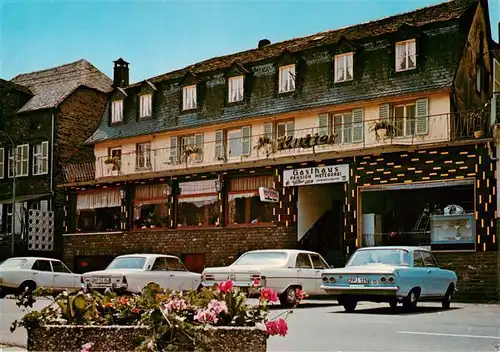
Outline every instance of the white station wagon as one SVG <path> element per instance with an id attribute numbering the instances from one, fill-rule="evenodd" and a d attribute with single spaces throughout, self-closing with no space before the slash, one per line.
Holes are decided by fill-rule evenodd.
<path id="1" fill-rule="evenodd" d="M 117 292 L 140 293 L 143 288 L 151 283 L 155 283 L 166 289 L 170 289 L 179 291 L 195 289 L 199 288 L 201 280 L 200 274 L 188 271 L 179 258 L 170 255 L 152 254 L 134 254 L 132 255 L 125 255 L 116 257 L 105 270 L 90 272 L 83 274 L 83 281 L 87 288 L 92 289 L 104 290 L 108 288 Z"/>
<path id="2" fill-rule="evenodd" d="M 4 298 L 7 293 L 14 293 L 23 292 L 27 289 L 31 291 L 39 287 L 51 289 L 56 292 L 78 289 L 81 287 L 81 275 L 73 273 L 59 260 L 55 259 L 36 257 L 14 257 L 6 260 L 0 264 L 0 298 Z"/>
<path id="3" fill-rule="evenodd" d="M 278 293 L 282 305 L 288 307 L 296 303 L 296 290 L 300 287 L 307 295 L 328 295 L 321 287 L 322 272 L 330 267 L 324 259 L 318 253 L 302 250 L 277 250 L 258 250 L 246 252 L 231 265 L 224 267 L 206 268 L 202 274 L 202 285 L 206 287 L 228 280 L 233 280 L 235 286 L 241 288 L 250 294 L 255 293 L 252 287 L 254 280 L 259 280 L 260 286 L 270 288 Z"/>

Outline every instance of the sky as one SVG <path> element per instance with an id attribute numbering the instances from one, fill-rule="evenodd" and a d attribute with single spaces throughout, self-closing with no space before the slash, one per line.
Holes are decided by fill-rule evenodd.
<path id="1" fill-rule="evenodd" d="M 18 74 L 52 67 L 85 58 L 111 78 L 113 70 L 113 61 L 122 56 L 130 65 L 130 77 L 131 83 L 184 67 L 212 57 L 234 53 L 256 47 L 259 40 L 265 38 L 275 42 L 356 24 L 443 2 L 438 0 L 333 0 L 311 1 L 279 0 L 260 1 L 244 0 L 209 1 L 171 0 L 107 0 L 65 1 L 51 0 L 0 0 L 0 78 L 10 79 Z M 493 38 L 498 41 L 498 23 L 500 19 L 500 0 L 489 0 Z"/>

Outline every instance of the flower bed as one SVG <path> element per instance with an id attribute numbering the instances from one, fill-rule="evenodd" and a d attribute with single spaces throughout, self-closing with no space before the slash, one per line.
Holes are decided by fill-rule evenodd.
<path id="1" fill-rule="evenodd" d="M 27 328 L 28 334 L 28 349 L 48 351 L 110 351 L 114 350 L 173 351 L 231 351 L 238 350 L 265 351 L 267 347 L 267 337 L 274 335 L 286 336 L 288 328 L 285 316 L 293 311 L 284 311 L 285 319 L 279 316 L 269 320 L 269 306 L 278 300 L 277 293 L 270 289 L 260 289 L 259 306 L 250 306 L 244 293 L 234 287 L 231 280 L 213 287 L 186 293 L 164 290 L 155 284 L 148 285 L 140 294 L 129 297 L 120 297 L 108 291 L 103 295 L 96 292 L 65 292 L 52 299 L 53 303 L 39 311 L 34 310 L 29 312 L 19 321 L 14 321 L 11 331 L 20 326 Z M 27 292 L 20 296 L 17 305 L 31 308 L 37 297 L 46 296 L 49 292 L 41 288 L 32 293 Z M 298 292 L 297 297 L 304 297 L 303 292 Z"/>

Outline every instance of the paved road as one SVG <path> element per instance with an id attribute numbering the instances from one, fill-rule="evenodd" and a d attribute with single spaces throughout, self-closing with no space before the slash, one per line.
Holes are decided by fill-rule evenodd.
<path id="1" fill-rule="evenodd" d="M 296 309 L 288 316 L 289 332 L 288 337 L 274 337 L 268 340 L 268 351 L 399 351 L 446 351 L 455 352 L 488 351 L 495 352 L 500 350 L 496 345 L 500 345 L 500 305 L 476 305 L 454 304 L 453 309 L 442 311 L 439 304 L 427 303 L 421 304 L 416 312 L 409 314 L 401 312 L 394 313 L 383 304 L 379 305 L 368 303 L 359 305 L 355 313 L 345 313 L 342 308 L 327 301 L 306 301 L 303 307 Z M 26 344 L 26 335 L 23 329 L 11 334 L 9 330 L 12 320 L 20 317 L 22 313 L 15 305 L 15 301 L 10 299 L 0 300 L 0 343 L 14 344 L 22 346 Z M 272 318 L 285 311 L 277 309 L 271 312 Z M 39 308 L 45 302 L 37 302 Z"/>

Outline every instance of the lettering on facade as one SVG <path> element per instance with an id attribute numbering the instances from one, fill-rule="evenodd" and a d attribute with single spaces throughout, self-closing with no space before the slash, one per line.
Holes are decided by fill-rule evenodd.
<path id="1" fill-rule="evenodd" d="M 330 183 L 347 182 L 349 175 L 349 164 L 342 164 L 340 165 L 335 165 L 329 166 L 294 169 L 286 170 L 283 171 L 283 180 L 284 186 L 295 186 L 319 184 Z"/>
<path id="2" fill-rule="evenodd" d="M 279 150 L 299 148 L 311 148 L 315 146 L 334 144 L 337 134 L 325 135 L 320 135 L 317 133 L 311 136 L 310 133 L 304 137 L 300 137 L 296 138 L 292 136 L 286 136 L 278 138 L 278 145 L 277 149 Z"/>

